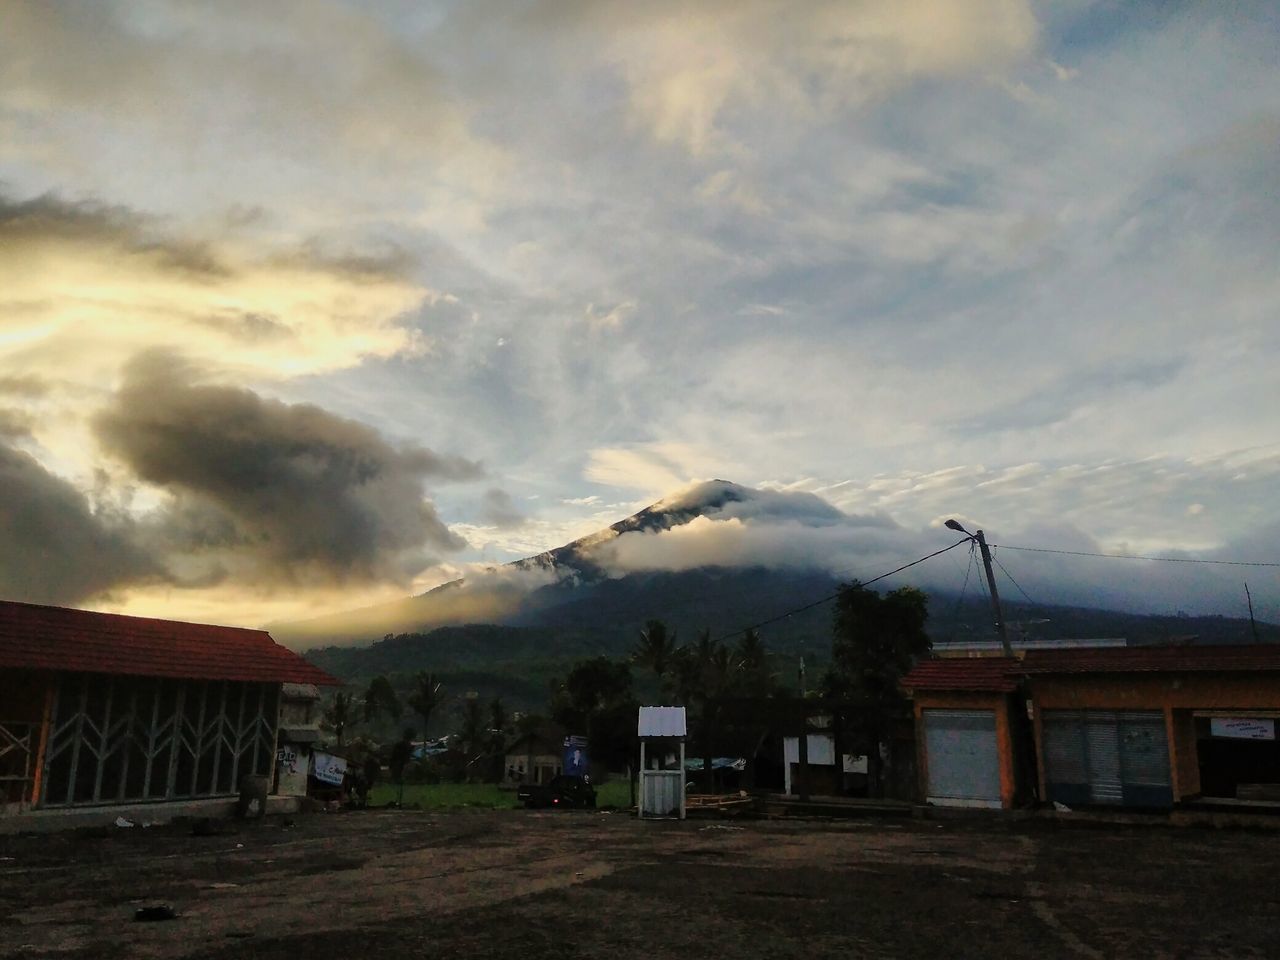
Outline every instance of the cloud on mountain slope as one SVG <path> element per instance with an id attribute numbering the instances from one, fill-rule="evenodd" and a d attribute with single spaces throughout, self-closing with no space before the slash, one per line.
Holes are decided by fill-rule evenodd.
<path id="1" fill-rule="evenodd" d="M 591 555 L 614 576 L 653 570 L 682 571 L 708 566 L 757 566 L 780 569 L 825 571 L 841 579 L 866 581 L 954 543 L 959 536 L 937 523 L 917 530 L 899 525 L 885 514 L 847 515 L 811 494 L 733 488 L 740 499 L 670 529 L 626 532 L 596 546 Z M 1242 580 L 1250 581 L 1258 616 L 1280 620 L 1280 572 L 1274 567 L 1242 567 L 1195 563 L 1108 559 L 1010 549 L 1014 546 L 1092 554 L 1117 554 L 1075 526 L 1059 522 L 1007 529 L 987 528 L 986 536 L 996 547 L 998 587 L 1007 599 L 1033 603 L 1077 605 L 1140 612 L 1223 612 L 1223 597 L 1243 596 Z M 981 571 L 964 546 L 881 581 L 885 587 L 911 584 L 951 594 L 966 590 L 977 596 L 985 590 Z M 1275 560 L 1270 537 L 1280 531 L 1273 523 L 1267 536 L 1256 534 L 1211 551 L 1172 551 L 1161 554 L 1179 560 Z M 669 498 L 663 503 L 688 508 L 713 485 L 703 484 Z M 1247 615 L 1242 605 L 1234 614 Z"/>

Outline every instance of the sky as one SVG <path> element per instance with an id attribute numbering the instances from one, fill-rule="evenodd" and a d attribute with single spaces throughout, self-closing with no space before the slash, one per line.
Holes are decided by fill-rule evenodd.
<path id="1" fill-rule="evenodd" d="M 480 566 L 527 556 L 591 532 L 693 482 L 717 477 L 782 494 L 816 494 L 848 521 L 902 532 L 898 552 L 950 542 L 941 521 L 956 515 L 1001 542 L 1053 548 L 1277 562 L 1280 552 L 1280 10 L 1272 3 L 967 0 L 647 3 L 538 0 L 523 2 L 0 2 L 0 597 L 249 626 L 349 609 L 418 592 Z M 1125 603 L 1241 614 L 1243 577 L 1263 611 L 1280 618 L 1276 568 L 1241 568 L 1240 576 L 1134 582 Z M 1115 601 L 1112 567 L 1098 560 L 1040 579 L 1039 589 L 1076 600 Z M 711 520 L 689 531 L 767 559 L 778 538 L 741 542 Z M 836 565 L 822 541 L 807 541 L 816 565 Z"/>

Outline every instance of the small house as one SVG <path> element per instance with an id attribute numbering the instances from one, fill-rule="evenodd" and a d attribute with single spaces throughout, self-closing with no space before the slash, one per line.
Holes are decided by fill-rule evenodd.
<path id="1" fill-rule="evenodd" d="M 563 772 L 564 748 L 566 732 L 556 724 L 545 722 L 539 724 L 535 729 L 519 735 L 506 746 L 502 786 L 514 788 L 523 783 L 544 784 Z"/>

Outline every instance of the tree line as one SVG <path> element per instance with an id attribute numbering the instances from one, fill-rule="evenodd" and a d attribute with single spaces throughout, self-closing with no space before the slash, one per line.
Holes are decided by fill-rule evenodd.
<path id="1" fill-rule="evenodd" d="M 810 689 L 798 689 L 756 629 L 748 629 L 727 639 L 718 639 L 706 628 L 686 643 L 660 619 L 650 619 L 638 633 L 633 647 L 625 657 L 596 656 L 581 659 L 550 684 L 544 714 L 511 715 L 500 698 L 451 697 L 439 673 L 423 670 L 404 680 L 399 691 L 388 676 L 375 676 L 361 693 L 338 692 L 328 706 L 325 723 L 341 744 L 350 727 L 386 718 L 397 725 L 408 716 L 421 721 L 423 734 L 451 703 L 449 744 L 464 756 L 463 776 L 475 777 L 484 768 L 483 758 L 500 755 L 512 738 L 550 719 L 567 731 L 587 736 L 595 765 L 616 771 L 635 767 L 638 686 L 644 686 L 665 704 L 686 706 L 692 755 L 702 757 L 703 788 L 713 789 L 713 758 L 718 755 L 746 758 L 748 783 L 753 783 L 756 759 L 769 736 L 796 735 L 780 718 L 804 714 L 826 714 L 841 751 L 867 756 L 870 791 L 879 792 L 883 765 L 880 745 L 891 741 L 891 727 L 907 706 L 898 683 L 915 659 L 929 651 L 927 595 L 909 586 L 881 594 L 854 581 L 843 586 L 833 600 L 830 659 Z"/>

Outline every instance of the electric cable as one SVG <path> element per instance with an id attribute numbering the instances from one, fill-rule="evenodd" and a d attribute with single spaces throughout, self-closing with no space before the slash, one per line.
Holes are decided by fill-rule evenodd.
<path id="1" fill-rule="evenodd" d="M 721 642 L 785 619 L 796 614 L 813 608 L 836 599 L 842 591 L 838 592 L 801 606 L 792 609 L 779 615 L 736 630 L 719 637 L 716 642 Z M 949 546 L 912 561 L 866 581 L 862 581 L 859 585 L 865 587 L 945 553 L 971 540 L 967 537 Z"/>
<path id="2" fill-rule="evenodd" d="M 1219 560 L 1195 558 L 1165 557 L 1134 555 L 1106 554 L 1045 548 L 1039 548 L 992 543 L 992 549 L 998 546 L 1003 549 L 1020 551 L 1096 558 L 1203 564 L 1255 567 L 1280 567 L 1280 562 Z"/>

